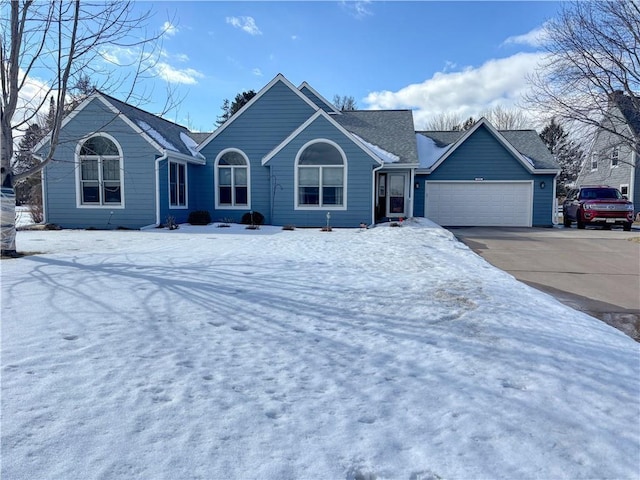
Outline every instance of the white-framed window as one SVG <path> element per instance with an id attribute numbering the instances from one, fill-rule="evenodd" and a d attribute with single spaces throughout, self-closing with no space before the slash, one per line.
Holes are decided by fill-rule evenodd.
<path id="1" fill-rule="evenodd" d="M 216 199 L 216 208 L 243 209 L 249 209 L 251 204 L 250 199 L 250 169 L 248 159 L 242 151 L 234 149 L 228 149 L 221 152 L 218 156 L 215 163 L 216 173 L 215 177 Z"/>
<path id="2" fill-rule="evenodd" d="M 614 147 L 611 152 L 611 168 L 615 168 L 618 167 L 619 163 L 619 149 L 618 147 Z"/>
<path id="3" fill-rule="evenodd" d="M 591 171 L 597 171 L 598 167 L 598 152 L 593 152 L 591 156 Z"/>
<path id="4" fill-rule="evenodd" d="M 187 199 L 187 165 L 181 162 L 169 161 L 169 202 L 171 208 L 188 208 Z"/>
<path id="5" fill-rule="evenodd" d="M 123 185 L 122 173 L 123 169 L 123 157 L 121 147 L 113 137 L 105 133 L 97 133 L 79 142 L 76 148 L 77 176 L 77 204 L 81 207 L 104 207 L 111 208 L 124 206 Z"/>
<path id="6" fill-rule="evenodd" d="M 339 145 L 332 141 L 325 139 L 319 139 L 306 143 L 297 154 L 295 165 L 295 193 L 296 197 L 295 204 L 297 209 L 329 209 L 342 210 L 346 209 L 346 190 L 347 178 L 346 157 Z"/>
<path id="7" fill-rule="evenodd" d="M 620 191 L 622 195 L 628 197 L 629 195 L 629 184 L 621 184 L 620 187 Z"/>

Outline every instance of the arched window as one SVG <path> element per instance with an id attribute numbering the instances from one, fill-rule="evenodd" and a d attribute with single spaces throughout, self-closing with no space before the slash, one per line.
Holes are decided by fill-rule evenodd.
<path id="1" fill-rule="evenodd" d="M 78 171 L 79 201 L 80 205 L 101 206 L 123 205 L 122 170 L 122 156 L 120 147 L 112 137 L 106 134 L 97 134 L 81 142 L 77 148 L 77 155 L 79 166 Z"/>
<path id="2" fill-rule="evenodd" d="M 326 140 L 319 140 L 305 145 L 300 151 L 297 158 L 297 206 L 303 208 L 321 207 L 326 208 L 341 208 L 345 206 L 345 194 L 346 174 L 344 154 L 335 143 Z"/>
<path id="3" fill-rule="evenodd" d="M 243 153 L 237 150 L 228 150 L 223 152 L 216 161 L 216 208 L 240 208 L 245 209 L 250 207 L 250 199 L 249 184 L 250 176 L 248 160 Z"/>

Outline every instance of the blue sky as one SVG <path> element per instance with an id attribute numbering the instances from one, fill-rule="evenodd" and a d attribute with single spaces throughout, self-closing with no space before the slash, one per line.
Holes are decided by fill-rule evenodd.
<path id="1" fill-rule="evenodd" d="M 534 71 L 542 56 L 538 32 L 545 22 L 557 14 L 560 4 L 555 2 L 338 2 L 313 1 L 303 2 L 182 2 L 138 2 L 135 8 L 155 11 L 150 28 L 164 31 L 160 63 L 154 69 L 153 100 L 142 108 L 155 112 L 165 103 L 165 85 L 171 86 L 182 100 L 178 108 L 165 117 L 199 131 L 211 131 L 224 99 L 250 89 L 258 91 L 280 72 L 295 85 L 306 81 L 330 101 L 335 94 L 353 96 L 359 108 L 413 108 L 417 129 L 423 128 L 430 117 L 446 112 L 465 118 L 478 115 L 494 106 L 513 107 L 527 89 L 526 76 Z"/>

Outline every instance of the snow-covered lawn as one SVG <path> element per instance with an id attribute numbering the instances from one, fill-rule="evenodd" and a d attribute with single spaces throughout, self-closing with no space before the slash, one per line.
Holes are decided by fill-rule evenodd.
<path id="1" fill-rule="evenodd" d="M 0 261 L 2 280 L 2 479 L 405 479 L 637 479 L 640 475 L 640 345 L 612 327 L 563 305 L 489 265 L 443 229 L 423 220 L 406 222 L 402 228 L 382 226 L 367 230 L 283 230 L 271 226 L 252 232 L 236 225 L 227 228 L 183 226 L 177 231 L 19 231 L 17 249 L 41 254 Z"/>

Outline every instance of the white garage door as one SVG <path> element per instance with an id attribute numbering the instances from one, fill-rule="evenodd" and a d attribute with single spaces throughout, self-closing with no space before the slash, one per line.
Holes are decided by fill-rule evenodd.
<path id="1" fill-rule="evenodd" d="M 426 207 L 425 216 L 436 223 L 443 226 L 532 226 L 532 220 L 533 186 L 532 182 L 495 182 L 485 181 L 463 182 L 431 182 L 427 181 L 425 191 L 425 203 Z"/>

